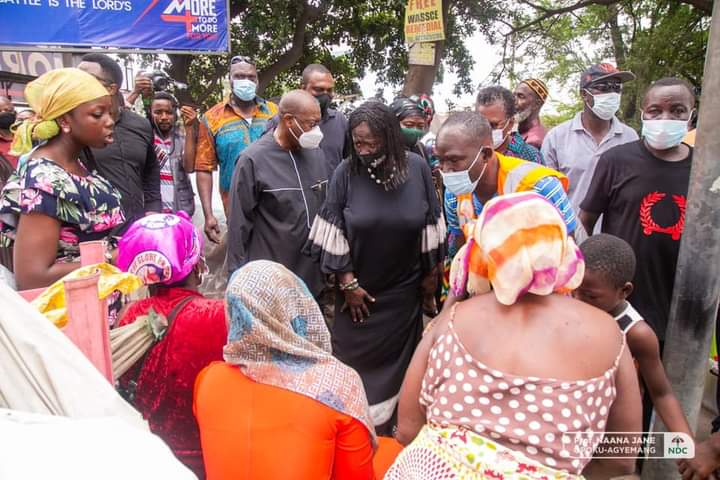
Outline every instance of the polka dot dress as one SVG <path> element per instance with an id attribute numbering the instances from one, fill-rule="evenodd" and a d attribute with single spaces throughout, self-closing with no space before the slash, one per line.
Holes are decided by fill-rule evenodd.
<path id="1" fill-rule="evenodd" d="M 573 458 L 571 443 L 563 443 L 563 432 L 604 432 L 610 407 L 616 397 L 615 374 L 625 342 L 612 367 L 601 376 L 588 380 L 570 381 L 510 375 L 490 368 L 472 357 L 458 338 L 451 319 L 448 331 L 438 338 L 430 352 L 427 370 L 423 379 L 420 402 L 427 408 L 428 421 L 443 426 L 465 427 L 553 468 L 579 474 L 589 460 Z"/>

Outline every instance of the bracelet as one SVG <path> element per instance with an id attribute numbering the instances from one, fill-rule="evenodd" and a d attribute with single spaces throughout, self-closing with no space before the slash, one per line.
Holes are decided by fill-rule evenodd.
<path id="1" fill-rule="evenodd" d="M 351 291 L 355 290 L 359 288 L 359 282 L 357 278 L 353 278 L 351 281 L 345 284 L 341 284 L 339 288 L 340 288 L 341 291 Z"/>

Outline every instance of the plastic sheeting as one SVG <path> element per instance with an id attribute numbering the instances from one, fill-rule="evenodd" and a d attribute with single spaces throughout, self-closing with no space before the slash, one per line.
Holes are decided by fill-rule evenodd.
<path id="1" fill-rule="evenodd" d="M 25 413 L 0 409 L 0 480 L 45 480 L 49 479 L 102 480 L 155 480 L 162 479 L 185 480 L 196 479 L 195 475 L 176 459 L 169 448 L 155 435 L 138 429 L 117 418 L 73 419 Z"/>
<path id="2" fill-rule="evenodd" d="M 119 396 L 113 387 L 72 342 L 58 328 L 15 292 L 0 282 L 0 375 L 0 407 L 42 414 L 59 415 L 71 417 L 116 417 L 147 431 L 146 424 L 139 413 Z"/>

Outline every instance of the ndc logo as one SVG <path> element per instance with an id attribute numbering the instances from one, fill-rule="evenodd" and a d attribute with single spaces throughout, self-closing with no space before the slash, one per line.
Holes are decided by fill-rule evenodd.
<path id="1" fill-rule="evenodd" d="M 664 457 L 673 459 L 684 458 L 694 458 L 695 454 L 694 447 L 694 443 L 689 436 L 683 433 L 664 433 Z"/>

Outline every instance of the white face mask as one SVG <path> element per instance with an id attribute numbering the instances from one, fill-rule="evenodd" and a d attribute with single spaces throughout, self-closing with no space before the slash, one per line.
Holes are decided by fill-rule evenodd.
<path id="1" fill-rule="evenodd" d="M 478 152 L 475 158 L 468 168 L 468 169 L 456 172 L 444 173 L 441 172 L 444 185 L 452 194 L 457 196 L 473 192 L 484 175 L 487 166 L 487 162 L 484 166 L 478 178 L 474 181 L 471 180 L 469 172 L 477 161 L 483 150 L 482 147 Z"/>
<path id="2" fill-rule="evenodd" d="M 501 128 L 492 130 L 493 150 L 499 148 L 504 142 L 506 138 L 504 131 L 511 119 L 508 119 L 505 125 Z"/>
<path id="3" fill-rule="evenodd" d="M 298 137 L 290 128 L 290 131 L 293 136 L 298 142 L 302 148 L 307 149 L 317 149 L 322 141 L 324 136 L 319 126 L 315 126 L 309 131 L 305 132 L 298 122 L 296 118 L 293 118 L 294 122 L 303 133 Z"/>
<path id="4" fill-rule="evenodd" d="M 674 147 L 680 144 L 688 132 L 688 124 L 689 120 L 672 120 L 666 119 L 646 120 L 642 117 L 642 136 L 650 147 L 659 150 L 666 150 Z M 689 117 L 692 118 L 692 111 Z"/>
<path id="5" fill-rule="evenodd" d="M 621 94 L 614 92 L 594 95 L 587 90 L 585 91 L 593 97 L 593 105 L 591 109 L 598 117 L 604 120 L 611 120 L 619 109 L 621 101 Z"/>

